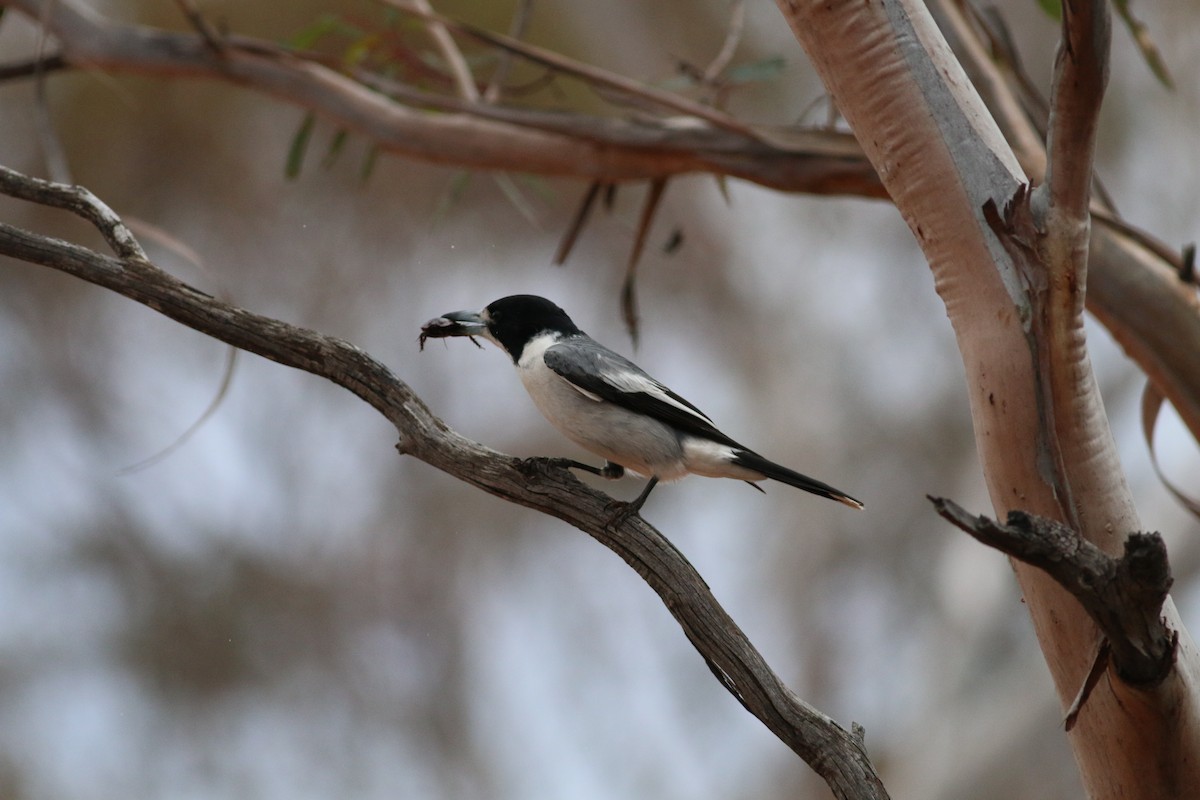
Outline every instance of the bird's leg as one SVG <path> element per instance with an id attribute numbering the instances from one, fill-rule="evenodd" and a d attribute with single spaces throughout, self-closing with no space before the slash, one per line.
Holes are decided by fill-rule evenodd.
<path id="1" fill-rule="evenodd" d="M 534 457 L 523 459 L 521 463 L 527 467 L 578 469 L 611 480 L 619 479 L 624 476 L 626 469 L 620 465 L 606 460 L 603 467 L 596 467 L 569 458 L 551 457 Z M 609 505 L 617 510 L 608 522 L 608 527 L 617 527 L 639 512 L 659 480 L 652 476 L 643 490 L 632 502 L 612 501 Z"/>
<path id="2" fill-rule="evenodd" d="M 608 527 L 617 528 L 631 517 L 639 513 L 651 492 L 658 483 L 658 478 L 651 477 L 646 486 L 636 499 L 627 503 L 615 503 L 611 504 L 619 507 L 608 523 Z"/>
<path id="3" fill-rule="evenodd" d="M 545 457 L 533 457 L 525 461 L 551 467 L 570 469 L 578 469 L 611 480 L 623 477 L 625 470 L 621 465 L 606 461 L 603 467 L 597 467 L 567 458 Z"/>

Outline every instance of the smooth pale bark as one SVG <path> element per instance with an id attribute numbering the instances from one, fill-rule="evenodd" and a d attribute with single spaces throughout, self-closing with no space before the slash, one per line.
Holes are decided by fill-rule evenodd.
<path id="1" fill-rule="evenodd" d="M 927 257 L 956 334 L 965 367 L 978 449 L 996 515 L 1018 508 L 1073 525 L 1090 541 L 1112 554 L 1139 523 L 1120 466 L 1087 355 L 1082 318 L 1084 272 L 1042 264 L 999 237 L 984 208 L 1004 209 L 1025 178 L 1016 158 L 923 5 L 914 2 L 856 3 L 781 2 L 779 6 L 827 85 Z M 1156 798 L 1180 796 L 1200 785 L 1200 715 L 1197 708 L 1197 653 L 1168 598 L 1163 616 L 1181 638 L 1177 667 L 1161 685 L 1144 690 L 1124 685 L 1110 672 L 1095 689 L 1070 736 L 1086 790 L 1091 798 Z M 1074 599 L 1041 572 L 1017 564 L 1017 572 L 1034 625 L 1064 708 L 1070 704 L 1089 670 L 1099 633 Z M 1051 220 L 1071 241 L 1055 256 L 1073 259 L 1084 219 Z M 1033 225 L 1020 222 L 1028 206 L 1015 208 L 1019 232 L 1028 234 Z"/>

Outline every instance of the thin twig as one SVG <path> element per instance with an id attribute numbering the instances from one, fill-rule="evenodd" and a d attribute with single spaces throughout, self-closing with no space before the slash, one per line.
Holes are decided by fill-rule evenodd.
<path id="1" fill-rule="evenodd" d="M 651 182 L 643 206 L 633 244 L 627 261 L 625 274 L 621 291 L 621 306 L 623 319 L 636 349 L 640 339 L 640 334 L 636 288 L 637 269 L 656 213 L 667 184 L 665 177 Z"/>
<path id="2" fill-rule="evenodd" d="M 502 97 L 507 79 L 513 63 L 513 54 L 508 51 L 502 51 L 495 69 L 483 94 L 483 99 L 489 103 L 497 103 Z M 516 41 L 523 38 L 532 18 L 533 0 L 519 0 L 509 27 L 508 36 Z"/>
<path id="3" fill-rule="evenodd" d="M 728 28 L 721 49 L 703 72 L 702 80 L 705 84 L 714 85 L 720 76 L 732 61 L 743 35 L 745 16 L 745 0 L 733 0 Z"/>
<path id="4" fill-rule="evenodd" d="M 562 239 L 553 259 L 553 263 L 558 266 L 564 265 L 574 245 L 589 217 L 596 200 L 599 196 L 604 184 L 598 181 L 593 181 L 590 185 L 578 207 Z"/>
<path id="5" fill-rule="evenodd" d="M 414 8 L 420 11 L 426 22 L 427 29 L 449 67 L 460 96 L 469 102 L 479 101 L 480 94 L 465 58 L 447 29 L 446 25 L 441 22 L 427 0 L 410 0 Z"/>
<path id="6" fill-rule="evenodd" d="M 191 0 L 175 0 L 185 18 L 201 37 L 213 52 L 219 54 L 226 48 L 221 34 L 200 12 Z"/>
<path id="7" fill-rule="evenodd" d="M 614 92 L 618 96 L 640 101 L 668 110 L 694 117 L 715 126 L 754 139 L 758 137 L 754 130 L 730 115 L 688 99 L 597 68 L 550 51 L 527 44 L 503 35 L 484 30 L 439 14 L 426 12 L 402 0 L 382 0 L 389 5 L 424 19 L 435 20 L 452 29 L 496 47 L 512 52 L 529 60 L 579 78 L 595 88 Z"/>
<path id="8" fill-rule="evenodd" d="M 145 260 L 145 253 L 136 238 L 115 212 L 84 187 L 46 181 L 19 173 L 0 165 L 0 193 L 31 202 L 69 211 L 89 221 L 101 234 L 118 257 Z"/>

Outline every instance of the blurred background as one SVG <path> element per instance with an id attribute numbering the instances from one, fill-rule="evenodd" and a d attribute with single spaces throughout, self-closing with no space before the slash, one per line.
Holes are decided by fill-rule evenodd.
<path id="1" fill-rule="evenodd" d="M 218 411 L 180 447 L 146 467 L 130 469 L 177 441 L 217 395 L 229 350 L 130 301 L 47 269 L 0 260 L 0 799 L 211 798 L 827 798 L 823 783 L 720 687 L 653 593 L 614 555 L 567 525 L 488 496 L 394 451 L 395 431 L 362 401 L 318 379 L 242 353 Z M 774 484 L 764 497 L 737 482 L 694 478 L 656 491 L 643 514 L 681 548 L 790 687 L 845 725 L 858 721 L 894 798 L 1073 798 L 1081 795 L 1053 691 L 1006 560 L 942 523 L 924 498 L 930 492 L 990 512 L 976 460 L 959 357 L 929 272 L 899 217 L 887 203 L 786 195 L 700 176 L 670 182 L 640 270 L 641 364 L 707 412 L 734 437 L 866 501 L 862 513 Z M 473 175 L 381 155 L 364 181 L 369 144 L 351 136 L 332 166 L 319 163 L 337 132 L 318 122 L 300 175 L 285 177 L 288 149 L 305 113 L 254 93 L 216 83 L 74 73 L 49 78 L 49 109 L 75 178 L 132 221 L 156 226 L 197 256 L 145 237 L 152 258 L 181 278 L 253 310 L 349 339 L 386 363 L 460 433 L 511 454 L 584 456 L 540 419 L 502 353 L 460 341 L 415 343 L 424 320 L 520 291 L 548 295 L 597 338 L 632 356 L 617 296 L 645 187 L 623 186 L 611 213 L 595 213 L 565 268 L 550 261 L 586 186 L 578 181 Z M 1200 97 L 1196 6 L 1175 0 L 1137 8 L 1179 82 L 1174 93 L 1158 84 L 1119 25 L 1098 166 L 1125 217 L 1174 245 L 1197 239 Z M 706 65 L 720 49 L 730 9 L 726 2 L 594 3 L 537 2 L 527 39 L 633 77 L 671 86 L 679 62 Z M 1143 378 L 1096 325 L 1091 347 L 1115 435 L 1146 526 L 1167 536 L 1182 619 L 1200 626 L 1199 525 L 1171 500 L 1152 471 L 1137 419 Z M 822 90 L 773 5 L 751 4 L 735 65 L 783 59 L 782 69 L 734 94 L 731 109 L 754 122 L 820 121 Z M 372 3 L 223 1 L 199 6 L 230 31 L 283 41 L 329 11 L 377 20 Z M 0 163 L 44 175 L 32 81 L 0 84 Z M 1009 18 L 1034 78 L 1047 85 L 1057 26 L 1025 3 Z M 1168 411 L 1156 437 L 1164 469 L 1196 494 L 1197 447 Z M 0 219 L 95 245 L 81 223 L 3 198 Z M 175 2 L 95 2 L 111 18 L 184 30 Z M 11 11 L 0 24 L 0 58 L 7 63 L 37 51 L 35 28 Z M 443 2 L 437 9 L 503 31 L 514 4 Z M 603 488 L 631 499 L 642 483 L 629 479 Z"/>

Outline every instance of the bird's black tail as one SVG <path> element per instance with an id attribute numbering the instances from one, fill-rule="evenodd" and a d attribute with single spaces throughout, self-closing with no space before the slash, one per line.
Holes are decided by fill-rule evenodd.
<path id="1" fill-rule="evenodd" d="M 863 505 L 860 501 L 822 482 L 799 473 L 770 461 L 751 451 L 735 450 L 733 463 L 758 472 L 767 477 L 820 496 L 835 500 L 853 508 L 862 509 Z"/>

